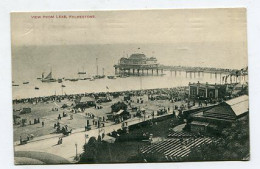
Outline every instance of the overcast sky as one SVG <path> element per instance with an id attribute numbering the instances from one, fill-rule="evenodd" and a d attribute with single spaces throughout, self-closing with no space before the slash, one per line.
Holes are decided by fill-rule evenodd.
<path id="1" fill-rule="evenodd" d="M 123 50 L 134 51 L 133 46 L 127 49 L 127 44 L 137 44 L 134 48 L 140 46 L 159 45 L 157 52 L 155 47 L 152 49 L 148 48 L 143 51 L 149 54 L 153 53 L 164 64 L 175 64 L 177 59 L 182 61 L 183 65 L 190 65 L 190 62 L 194 62 L 194 66 L 208 66 L 238 68 L 248 65 L 247 64 L 246 10 L 241 8 L 235 9 L 200 9 L 156 10 L 134 11 L 109 11 L 87 12 L 30 13 L 11 13 L 11 22 L 12 42 L 13 48 L 27 46 L 34 46 L 41 47 L 45 46 L 62 45 L 70 46 L 71 45 L 98 45 L 100 46 L 109 44 L 112 52 L 113 45 L 122 44 L 126 46 Z M 43 16 L 52 16 L 56 17 L 60 15 L 73 16 L 84 15 L 94 15 L 95 18 L 76 19 L 62 18 L 44 19 Z M 13 55 L 13 59 L 21 56 L 17 50 Z M 41 16 L 41 19 L 33 19 L 32 16 Z M 28 54 L 28 51 L 21 52 Z M 103 50 L 96 48 L 94 50 Z M 73 56 L 73 49 L 71 52 Z"/>

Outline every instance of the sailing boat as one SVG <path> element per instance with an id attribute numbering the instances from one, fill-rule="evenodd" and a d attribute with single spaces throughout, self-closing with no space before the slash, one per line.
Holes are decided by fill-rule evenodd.
<path id="1" fill-rule="evenodd" d="M 48 74 L 45 78 L 43 73 L 42 75 L 42 80 L 40 81 L 45 82 L 56 82 L 57 80 L 52 77 L 52 69 L 49 74 Z"/>
<path id="2" fill-rule="evenodd" d="M 95 76 L 92 78 L 96 79 L 100 79 L 105 77 L 104 72 L 104 67 L 103 70 L 103 75 L 99 75 L 98 72 L 98 58 L 96 58 L 96 66 L 97 72 Z"/>

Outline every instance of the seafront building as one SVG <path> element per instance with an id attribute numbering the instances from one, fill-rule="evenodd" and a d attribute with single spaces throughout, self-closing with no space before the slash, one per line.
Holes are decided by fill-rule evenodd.
<path id="1" fill-rule="evenodd" d="M 238 120 L 248 114 L 249 110 L 249 99 L 247 95 L 244 95 L 239 97 L 223 102 L 208 109 L 201 110 L 191 114 L 188 122 L 187 125 L 190 125 L 190 130 L 193 132 L 214 133 L 217 132 L 221 132 L 223 128 L 229 127 L 237 120 Z"/>
<path id="2" fill-rule="evenodd" d="M 189 83 L 189 98 L 200 98 L 205 99 L 212 98 L 223 98 L 225 97 L 226 89 L 226 85 L 215 84 L 203 83 L 197 82 L 199 83 Z"/>
<path id="3" fill-rule="evenodd" d="M 161 68 L 159 68 L 159 64 L 157 63 L 157 59 L 154 57 L 148 57 L 144 54 L 136 53 L 134 54 L 132 54 L 129 58 L 123 57 L 120 59 L 118 64 L 116 65 L 114 65 L 115 70 L 115 74 L 124 75 L 154 75 L 155 72 L 157 76 L 158 75 L 160 70 L 162 74 L 163 73 L 163 69 Z"/>

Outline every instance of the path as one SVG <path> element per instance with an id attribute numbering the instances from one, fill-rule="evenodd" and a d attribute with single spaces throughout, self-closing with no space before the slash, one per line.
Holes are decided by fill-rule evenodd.
<path id="1" fill-rule="evenodd" d="M 79 129 L 69 136 L 65 137 L 63 137 L 63 144 L 59 145 L 57 145 L 58 137 L 62 135 L 60 135 L 54 134 L 56 135 L 47 135 L 35 138 L 35 139 L 27 144 L 23 145 L 19 145 L 18 146 L 19 142 L 15 142 L 15 148 L 14 146 L 15 151 L 32 151 L 45 152 L 53 154 L 64 158 L 72 162 L 74 161 L 74 158 L 76 154 L 76 148 L 75 144 L 77 144 L 78 149 L 77 147 L 78 154 L 82 153 L 83 151 L 83 146 L 88 140 L 91 137 L 93 136 L 97 138 L 98 137 L 99 129 L 93 129 L 89 131 L 84 132 L 84 128 L 80 128 L 82 129 Z M 110 125 L 112 126 L 108 126 L 101 128 L 105 130 L 105 133 L 109 133 L 122 127 L 122 126 L 121 122 L 120 124 Z M 140 123 L 140 119 L 138 118 L 135 118 L 127 120 L 129 126 L 130 125 Z M 87 139 L 85 141 L 85 134 L 89 135 Z M 164 115 L 165 116 L 170 114 L 168 114 Z M 158 116 L 158 117 L 162 117 L 162 116 Z"/>
<path id="2" fill-rule="evenodd" d="M 77 143 L 77 150 L 78 154 L 82 153 L 83 151 L 83 146 L 88 140 L 91 136 L 98 137 L 99 129 L 96 128 L 85 132 L 85 128 L 81 128 L 76 130 L 71 134 L 72 135 L 63 138 L 63 144 L 59 145 L 57 145 L 58 139 L 61 135 L 56 134 L 54 135 L 47 135 L 35 138 L 35 139 L 27 144 L 23 145 L 19 145 L 18 146 L 19 142 L 15 142 L 15 148 L 14 146 L 15 151 L 34 151 L 50 153 L 64 158 L 72 162 L 74 161 L 74 158 L 76 154 L 76 146 L 75 146 Z M 103 127 L 102 129 L 104 129 L 106 134 L 119 129 L 123 126 L 122 125 L 121 123 L 119 124 L 115 124 L 108 126 Z M 126 120 L 128 122 L 128 126 L 139 123 L 143 121 L 143 119 L 137 118 L 134 118 Z M 159 116 L 155 116 L 155 118 L 158 118 L 164 116 L 171 115 L 169 114 Z M 88 135 L 88 139 L 86 139 L 85 141 L 85 137 L 86 133 Z M 146 118 L 146 121 L 151 119 Z"/>

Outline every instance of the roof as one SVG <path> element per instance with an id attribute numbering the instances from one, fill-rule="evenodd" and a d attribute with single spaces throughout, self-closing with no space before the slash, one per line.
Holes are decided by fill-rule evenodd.
<path id="1" fill-rule="evenodd" d="M 226 101 L 225 102 L 229 105 L 231 106 L 239 103 L 247 101 L 248 103 L 248 99 L 249 100 L 247 95 L 242 95 L 244 96 L 237 97 L 233 99 Z"/>
<path id="2" fill-rule="evenodd" d="M 80 100 L 80 102 L 84 102 L 95 101 L 95 99 L 91 97 L 82 97 Z"/>
<path id="3" fill-rule="evenodd" d="M 193 137 L 196 135 L 194 133 L 186 132 L 182 132 L 184 131 L 178 132 L 173 131 L 169 132 L 169 133 L 167 137 L 169 138 L 173 138 L 188 137 Z"/>
<path id="4" fill-rule="evenodd" d="M 247 95 L 243 95 L 243 96 L 238 97 L 225 102 L 227 104 L 228 104 L 236 115 L 237 116 L 238 116 L 244 113 L 248 112 L 249 108 L 249 97 Z"/>
<path id="5" fill-rule="evenodd" d="M 213 88 L 218 87 L 218 88 L 221 87 L 225 87 L 225 85 L 216 84 L 202 83 L 189 83 L 189 86 L 194 86 L 192 87 L 196 86 L 195 87 L 199 86 L 200 87 L 206 87 L 210 88 L 215 87 Z"/>
<path id="6" fill-rule="evenodd" d="M 146 56 L 144 54 L 140 54 L 136 53 L 137 54 L 133 54 L 128 58 L 131 59 L 146 59 Z"/>
<path id="7" fill-rule="evenodd" d="M 208 117 L 219 119 L 231 120 L 235 120 L 236 118 L 236 117 L 232 109 L 229 105 L 224 104 L 220 104 L 216 106 L 215 106 L 212 108 L 208 110 L 204 111 L 203 116 Z"/>
<path id="8" fill-rule="evenodd" d="M 248 112 L 249 108 L 248 101 L 248 96 L 244 95 L 227 101 L 215 106 L 210 109 L 203 112 L 203 116 L 206 117 L 216 118 L 217 119 L 234 120 L 239 116 L 247 112 Z"/>
<path id="9" fill-rule="evenodd" d="M 121 109 L 122 110 L 120 110 L 115 114 L 118 115 L 119 115 L 123 113 L 125 111 Z"/>
<path id="10" fill-rule="evenodd" d="M 154 153 L 156 152 L 161 153 L 168 159 L 172 160 L 184 157 L 188 155 L 191 151 L 191 148 L 197 147 L 202 145 L 205 144 L 209 144 L 213 142 L 214 141 L 210 138 L 205 138 L 207 137 L 203 138 L 193 138 L 183 139 L 183 141 L 180 141 L 182 140 L 178 138 L 176 139 L 167 139 L 163 141 L 158 142 L 147 146 L 142 147 L 140 150 L 142 154 L 147 154 Z"/>
<path id="11" fill-rule="evenodd" d="M 208 124 L 210 123 L 197 121 L 192 121 L 191 124 L 194 125 L 198 125 L 202 126 L 200 125 L 206 126 L 210 125 Z"/>

